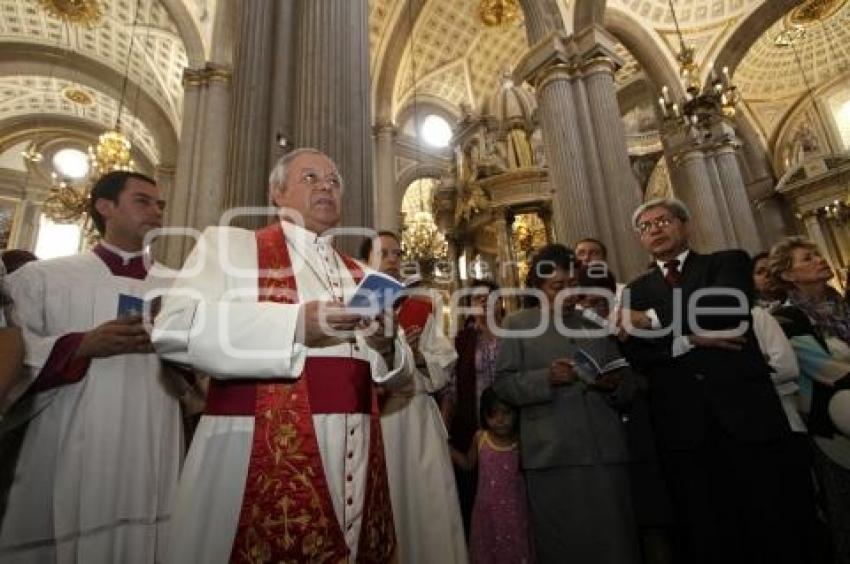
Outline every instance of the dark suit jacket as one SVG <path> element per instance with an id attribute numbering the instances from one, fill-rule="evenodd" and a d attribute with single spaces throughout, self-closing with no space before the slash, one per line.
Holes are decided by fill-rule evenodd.
<path id="1" fill-rule="evenodd" d="M 708 440 L 716 440 L 718 424 L 735 442 L 762 442 L 784 437 L 790 430 L 770 378 L 770 369 L 759 350 L 752 328 L 750 309 L 753 287 L 749 256 L 742 251 L 733 250 L 704 255 L 690 252 L 682 269 L 681 302 L 674 301 L 674 291 L 665 281 L 660 269 L 654 268 L 630 284 L 624 307 L 641 311 L 654 308 L 663 327 L 669 326 L 677 316 L 682 320 L 682 334 L 691 335 L 695 331 L 688 318 L 690 298 L 697 290 L 705 288 L 733 288 L 745 294 L 746 302 L 741 308 L 737 299 L 728 297 L 703 297 L 695 304 L 701 307 L 739 307 L 739 313 L 733 314 L 697 316 L 698 326 L 704 329 L 721 330 L 737 327 L 742 321 L 747 322 L 746 343 L 742 351 L 729 351 L 712 348 L 695 348 L 683 355 L 672 358 L 672 345 L 676 331 L 659 338 L 630 338 L 620 346 L 632 366 L 649 377 L 652 412 L 660 448 L 666 450 L 698 447 Z"/>

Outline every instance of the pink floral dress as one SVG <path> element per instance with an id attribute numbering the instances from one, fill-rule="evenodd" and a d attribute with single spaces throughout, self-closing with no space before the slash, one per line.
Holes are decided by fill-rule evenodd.
<path id="1" fill-rule="evenodd" d="M 494 444 L 487 431 L 482 431 L 478 445 L 478 486 L 473 510 L 470 539 L 470 555 L 472 564 L 532 564 L 533 554 L 526 489 L 520 467 L 518 446 L 515 442 L 511 447 L 501 447 Z"/>

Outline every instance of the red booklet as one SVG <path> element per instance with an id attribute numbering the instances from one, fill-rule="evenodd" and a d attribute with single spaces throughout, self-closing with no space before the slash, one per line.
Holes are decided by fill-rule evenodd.
<path id="1" fill-rule="evenodd" d="M 397 318 L 400 326 L 407 331 L 414 327 L 424 328 L 428 318 L 434 308 L 430 300 L 416 297 L 410 297 L 404 301 L 399 310 Z"/>

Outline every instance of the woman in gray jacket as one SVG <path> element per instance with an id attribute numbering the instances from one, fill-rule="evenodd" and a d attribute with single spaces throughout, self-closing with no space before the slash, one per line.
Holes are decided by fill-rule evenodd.
<path id="1" fill-rule="evenodd" d="M 635 384 L 635 378 L 621 357 L 615 340 L 597 326 L 585 320 L 575 309 L 576 263 L 572 251 L 561 245 L 553 244 L 542 248 L 533 259 L 527 285 L 536 295 L 538 305 L 510 315 L 504 322 L 504 335 L 497 363 L 494 388 L 499 396 L 520 409 L 520 444 L 522 465 L 526 477 L 538 560 L 542 563 L 579 562 L 583 564 L 630 564 L 639 562 L 639 551 L 629 481 L 626 436 L 619 410 L 625 408 Z"/>

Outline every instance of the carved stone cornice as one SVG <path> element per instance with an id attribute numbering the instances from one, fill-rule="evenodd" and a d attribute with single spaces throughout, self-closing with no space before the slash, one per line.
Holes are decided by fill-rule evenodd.
<path id="1" fill-rule="evenodd" d="M 229 83 L 232 79 L 232 72 L 230 68 L 212 63 L 208 63 L 203 68 L 195 69 L 188 68 L 184 69 L 183 78 L 183 83 L 184 87 L 208 85 L 211 82 L 220 82 Z"/>
<path id="2" fill-rule="evenodd" d="M 386 122 L 384 123 L 378 123 L 372 126 L 372 130 L 373 134 L 377 137 L 385 136 L 389 136 L 394 138 L 397 134 L 398 130 L 394 124 L 390 122 Z"/>
<path id="3" fill-rule="evenodd" d="M 530 49 L 517 65 L 513 77 L 516 83 L 527 81 L 538 89 L 555 80 L 563 80 L 572 78 L 577 74 L 585 75 L 600 72 L 607 72 L 613 74 L 624 62 L 614 49 L 616 41 L 610 33 L 598 26 L 590 26 L 577 35 L 568 36 L 562 32 L 553 32 Z"/>
<path id="4" fill-rule="evenodd" d="M 564 32 L 553 32 L 535 45 L 531 47 L 517 64 L 513 76 L 514 82 L 518 84 L 526 81 L 539 88 L 539 84 L 555 69 L 558 72 L 564 72 L 568 75 L 574 71 L 575 45 Z"/>

